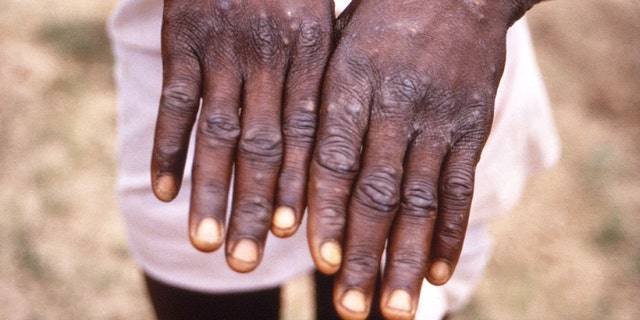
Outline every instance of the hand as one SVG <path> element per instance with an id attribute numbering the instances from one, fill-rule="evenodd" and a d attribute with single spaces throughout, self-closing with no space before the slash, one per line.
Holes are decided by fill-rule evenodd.
<path id="1" fill-rule="evenodd" d="M 163 88 L 158 115 L 151 167 L 153 191 L 160 200 L 171 201 L 179 191 L 191 132 L 195 123 L 196 136 L 191 202 L 189 212 L 189 231 L 192 244 L 201 251 L 217 250 L 224 242 L 228 192 L 235 167 L 234 194 L 226 246 L 227 261 L 235 271 L 249 272 L 259 264 L 269 228 L 278 236 L 289 236 L 297 230 L 306 202 L 306 189 L 309 164 L 317 120 L 318 94 L 332 39 L 333 6 L 331 1 L 303 0 L 165 0 L 164 5 L 162 48 L 164 71 Z"/>
<path id="2" fill-rule="evenodd" d="M 309 199 L 309 242 L 316 265 L 324 273 L 338 272 L 334 299 L 338 313 L 348 319 L 364 319 L 368 314 L 385 244 L 387 251 L 381 291 L 381 309 L 386 318 L 411 319 L 415 313 L 422 282 L 425 277 L 433 284 L 441 285 L 447 282 L 454 270 L 462 248 L 473 192 L 475 168 L 491 127 L 495 94 L 504 67 L 506 30 L 528 7 L 514 5 L 515 1 L 441 1 L 433 0 L 405 1 L 401 6 L 390 0 L 370 0 L 354 2 L 338 20 L 339 39 L 325 78 L 317 143 L 310 170 Z"/>

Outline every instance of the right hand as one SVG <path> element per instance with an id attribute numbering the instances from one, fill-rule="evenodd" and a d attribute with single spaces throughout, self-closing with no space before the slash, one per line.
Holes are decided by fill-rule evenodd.
<path id="1" fill-rule="evenodd" d="M 333 5 L 331 0 L 165 0 L 162 34 L 163 86 L 157 122 L 151 167 L 153 191 L 160 200 L 170 201 L 177 196 L 181 184 L 191 131 L 196 124 L 195 156 L 192 171 L 192 189 L 189 213 L 189 234 L 192 243 L 197 249 L 208 252 L 218 249 L 226 239 L 227 261 L 231 268 L 240 272 L 249 272 L 259 265 L 269 228 L 279 237 L 290 236 L 297 230 L 305 207 L 308 167 L 317 121 L 318 95 L 332 40 Z M 228 196 L 233 169 L 235 173 L 233 206 L 228 233 L 224 230 Z"/>

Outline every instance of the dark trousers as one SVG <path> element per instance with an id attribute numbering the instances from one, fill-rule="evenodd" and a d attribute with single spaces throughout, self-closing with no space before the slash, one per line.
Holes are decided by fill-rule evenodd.
<path id="1" fill-rule="evenodd" d="M 278 320 L 280 310 L 280 287 L 259 291 L 225 294 L 211 294 L 192 291 L 174 287 L 154 279 L 145 274 L 145 280 L 149 296 L 155 311 L 158 320 L 227 320 L 252 320 L 256 319 L 265 320 L 271 319 Z M 340 319 L 333 306 L 333 285 L 334 277 L 324 275 L 316 271 L 314 275 L 316 298 L 316 311 L 317 319 L 324 320 Z M 382 319 L 378 305 L 379 298 L 377 291 L 369 319 Z"/>

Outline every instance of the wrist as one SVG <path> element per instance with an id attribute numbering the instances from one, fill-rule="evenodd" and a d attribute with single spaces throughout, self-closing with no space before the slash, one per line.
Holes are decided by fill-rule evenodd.
<path id="1" fill-rule="evenodd" d="M 510 1 L 513 5 L 514 10 L 512 15 L 511 18 L 510 24 L 512 24 L 516 21 L 523 17 L 525 13 L 529 10 L 536 4 L 545 0 L 508 0 L 509 3 Z"/>

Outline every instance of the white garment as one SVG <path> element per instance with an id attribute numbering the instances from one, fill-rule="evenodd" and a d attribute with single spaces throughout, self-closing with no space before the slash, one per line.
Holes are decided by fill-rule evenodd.
<path id="1" fill-rule="evenodd" d="M 126 221 L 131 252 L 139 264 L 153 277 L 169 284 L 188 289 L 209 292 L 228 292 L 254 290 L 281 285 L 285 281 L 313 269 L 306 238 L 306 228 L 302 227 L 292 238 L 284 239 L 269 236 L 262 263 L 255 271 L 247 274 L 239 274 L 227 267 L 223 250 L 212 253 L 202 253 L 193 248 L 188 240 L 187 217 L 191 181 L 190 170 L 186 172 L 180 195 L 172 203 L 163 203 L 155 199 L 150 189 L 149 166 L 157 108 L 161 90 L 162 70 L 160 51 L 160 33 L 162 10 L 162 0 L 123 0 L 108 22 L 116 63 L 115 71 L 118 93 L 119 161 L 118 187 L 120 206 Z M 468 235 L 462 258 L 452 281 L 444 287 L 425 286 L 418 312 L 437 316 L 436 309 L 449 310 L 460 307 L 468 298 L 472 288 L 480 277 L 490 255 L 490 241 L 484 230 L 484 221 L 498 213 L 506 211 L 517 202 L 528 176 L 532 173 L 553 164 L 559 156 L 559 146 L 545 91 L 536 63 L 526 23 L 522 21 L 512 27 L 508 36 L 508 52 L 506 69 L 498 91 L 493 128 L 477 170 L 475 192 Z M 337 1 L 336 10 L 341 10 L 349 1 Z M 191 153 L 188 159 L 189 168 L 192 158 Z"/>

